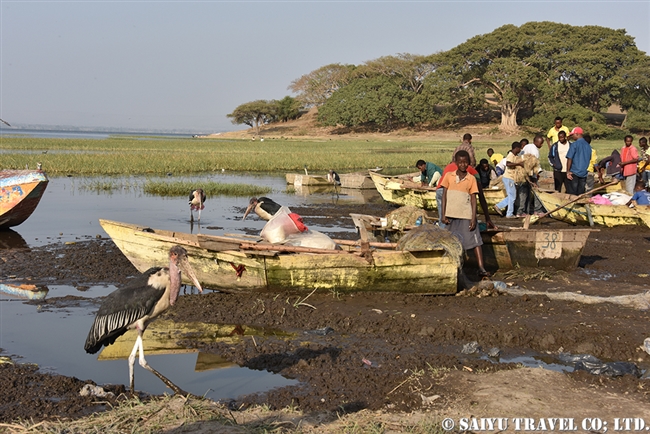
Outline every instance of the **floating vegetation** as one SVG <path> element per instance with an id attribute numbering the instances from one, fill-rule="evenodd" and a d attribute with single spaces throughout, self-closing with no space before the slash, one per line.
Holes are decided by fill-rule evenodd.
<path id="1" fill-rule="evenodd" d="M 257 196 L 270 193 L 273 190 L 269 187 L 249 184 L 222 183 L 211 181 L 174 181 L 168 182 L 147 180 L 143 188 L 145 193 L 156 195 L 169 197 L 180 196 L 188 196 L 191 191 L 197 188 L 202 188 L 206 195 L 211 196 L 221 195 L 225 196 L 244 197 Z"/>
<path id="2" fill-rule="evenodd" d="M 98 180 L 94 179 L 87 179 L 80 182 L 77 186 L 79 190 L 91 191 L 99 193 L 112 192 L 117 190 L 124 191 L 131 191 L 140 187 L 137 182 L 122 180 L 110 180 L 102 179 Z"/>

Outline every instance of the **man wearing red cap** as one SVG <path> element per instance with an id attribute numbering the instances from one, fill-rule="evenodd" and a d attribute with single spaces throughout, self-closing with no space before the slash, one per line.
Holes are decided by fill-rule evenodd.
<path id="1" fill-rule="evenodd" d="M 589 143 L 583 137 L 583 129 L 577 126 L 569 133 L 575 140 L 571 145 L 567 155 L 567 194 L 579 195 L 585 192 L 588 169 L 591 159 L 592 149 Z"/>

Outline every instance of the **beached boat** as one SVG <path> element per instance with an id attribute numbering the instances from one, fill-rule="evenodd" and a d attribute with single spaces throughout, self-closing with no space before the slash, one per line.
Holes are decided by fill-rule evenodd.
<path id="1" fill-rule="evenodd" d="M 481 231 L 485 266 L 491 269 L 510 269 L 518 267 L 552 267 L 556 269 L 569 270 L 576 268 L 578 264 L 588 238 L 593 229 L 583 228 L 552 229 L 542 228 L 533 228 L 527 229 L 519 228 L 501 227 L 497 230 L 487 230 Z M 382 219 L 374 216 L 351 214 L 354 222 L 361 236 L 371 241 L 378 240 L 384 240 L 397 241 L 405 231 L 382 225 Z M 468 258 L 470 263 L 476 262 L 471 251 Z M 412 229 L 406 226 L 406 230 Z"/>
<path id="2" fill-rule="evenodd" d="M 142 272 L 153 266 L 164 266 L 168 261 L 167 255 L 172 244 L 182 245 L 188 252 L 189 260 L 197 275 L 199 282 L 206 287 L 228 291 L 279 290 L 295 289 L 300 290 L 325 289 L 359 291 L 388 291 L 418 293 L 452 294 L 457 291 L 458 263 L 442 249 L 422 251 L 397 251 L 393 245 L 379 244 L 362 249 L 354 243 L 337 240 L 342 250 L 308 249 L 288 246 L 257 243 L 246 237 L 199 235 L 161 230 L 124 223 L 105 220 L 100 220 L 100 224 L 118 247 L 137 269 Z"/>
<path id="3" fill-rule="evenodd" d="M 287 184 L 297 186 L 331 186 L 332 184 L 327 179 L 327 177 L 318 175 L 312 175 L 292 173 L 287 173 L 285 176 L 286 182 Z"/>
<path id="4" fill-rule="evenodd" d="M 374 189 L 375 185 L 369 174 L 369 171 L 363 171 L 350 173 L 339 174 L 341 188 L 352 189 Z M 290 185 L 299 186 L 329 186 L 334 185 L 327 178 L 327 176 L 313 175 L 305 175 L 293 173 L 289 173 L 285 175 L 286 183 Z M 379 169 L 371 169 L 370 172 L 375 172 L 382 169 L 378 168 Z"/>
<path id="5" fill-rule="evenodd" d="M 436 189 L 432 187 L 423 187 L 411 180 L 400 177 L 389 177 L 377 173 L 369 172 L 377 190 L 385 201 L 403 206 L 409 205 L 424 209 L 430 210 L 437 209 Z M 491 208 L 506 197 L 505 190 L 500 188 L 483 189 L 488 206 Z"/>
<path id="6" fill-rule="evenodd" d="M 19 284 L 17 285 L 0 283 L 0 292 L 11 295 L 30 300 L 41 300 L 45 298 L 49 291 L 49 288 L 45 287 L 37 287 L 36 285 L 26 284 Z"/>
<path id="7" fill-rule="evenodd" d="M 588 224 L 592 225 L 596 224 L 610 227 L 624 225 L 638 225 L 650 227 L 650 206 L 638 206 L 631 208 L 624 205 L 602 205 L 590 203 L 588 198 L 584 198 L 579 200 L 551 213 L 550 216 L 559 220 L 574 224 Z M 536 195 L 548 211 L 553 210 L 576 198 L 577 197 L 563 193 L 552 192 L 541 190 L 535 190 Z"/>
<path id="8" fill-rule="evenodd" d="M 4 229 L 16 226 L 25 221 L 33 212 L 36 208 L 42 196 L 49 181 L 45 173 L 40 170 L 2 170 L 0 173 L 0 229 Z"/>

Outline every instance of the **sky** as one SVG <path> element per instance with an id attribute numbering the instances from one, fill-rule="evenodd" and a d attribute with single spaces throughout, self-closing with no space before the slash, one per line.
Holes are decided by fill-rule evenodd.
<path id="1" fill-rule="evenodd" d="M 242 129 L 225 116 L 240 104 L 259 99 L 279 99 L 292 94 L 288 87 L 293 80 L 329 63 L 358 64 L 384 56 L 406 53 L 425 55 L 449 49 L 476 35 L 488 33 L 505 24 L 521 25 L 531 21 L 556 21 L 574 25 L 598 25 L 628 31 L 641 51 L 650 52 L 650 0 L 638 1 L 268 1 L 0 1 L 0 118 L 18 127 L 27 125 L 120 128 L 132 130 L 182 130 L 199 134 Z"/>

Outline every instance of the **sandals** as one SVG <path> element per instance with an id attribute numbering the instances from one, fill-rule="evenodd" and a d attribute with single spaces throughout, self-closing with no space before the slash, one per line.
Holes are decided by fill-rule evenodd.
<path id="1" fill-rule="evenodd" d="M 492 274 L 489 272 L 485 270 L 478 270 L 477 273 L 478 277 L 482 279 L 492 277 Z"/>

